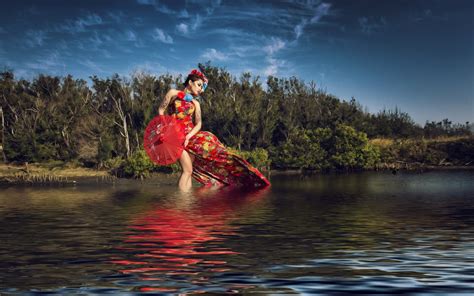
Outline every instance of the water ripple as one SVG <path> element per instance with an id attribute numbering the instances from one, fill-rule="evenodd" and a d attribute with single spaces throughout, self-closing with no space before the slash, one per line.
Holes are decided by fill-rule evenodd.
<path id="1" fill-rule="evenodd" d="M 197 190 L 189 194 L 178 193 L 174 187 L 131 186 L 112 188 L 8 188 L 0 193 L 0 294 L 78 294 L 97 295 L 105 294 L 146 295 L 206 294 L 210 295 L 235 294 L 370 294 L 382 292 L 386 294 L 439 294 L 474 293 L 474 209 L 472 173 L 446 173 L 414 175 L 368 174 L 318 177 L 302 179 L 279 177 L 273 180 L 273 187 L 266 191 L 246 192 L 239 190 Z M 445 187 L 439 183 L 449 179 Z"/>

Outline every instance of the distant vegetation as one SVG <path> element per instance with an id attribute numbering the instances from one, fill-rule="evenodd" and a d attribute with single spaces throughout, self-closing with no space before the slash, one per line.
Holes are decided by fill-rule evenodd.
<path id="1" fill-rule="evenodd" d="M 295 77 L 287 78 L 268 77 L 266 83 L 246 72 L 237 78 L 224 69 L 218 68 L 207 63 L 199 65 L 210 80 L 208 90 L 202 95 L 203 129 L 213 132 L 227 145 L 234 148 L 261 168 L 325 170 L 354 170 L 371 168 L 400 161 L 440 165 L 450 163 L 462 165 L 473 163 L 474 147 L 470 123 L 454 124 L 447 119 L 439 122 L 427 122 L 423 127 L 416 124 L 408 114 L 398 109 L 382 111 L 376 114 L 370 114 L 354 99 L 344 101 L 319 89 L 315 83 L 307 83 Z M 87 81 L 70 76 L 62 77 L 40 75 L 30 81 L 16 78 L 13 71 L 7 70 L 0 74 L 0 158 L 5 162 L 44 162 L 55 160 L 78 163 L 83 166 L 108 169 L 128 176 L 145 177 L 156 168 L 147 161 L 142 149 L 143 133 L 147 124 L 156 114 L 161 100 L 169 89 L 181 86 L 183 77 L 164 74 L 157 77 L 146 73 L 137 73 L 129 77 L 112 76 L 107 78 L 91 77 L 92 84 L 88 86 Z M 442 142 L 430 140 L 450 136 L 450 141 Z"/>

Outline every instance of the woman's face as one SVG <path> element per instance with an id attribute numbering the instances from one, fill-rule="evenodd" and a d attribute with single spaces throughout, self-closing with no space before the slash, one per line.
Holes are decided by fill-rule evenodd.
<path id="1" fill-rule="evenodd" d="M 195 81 L 194 82 L 190 80 L 188 86 L 189 91 L 190 91 L 193 96 L 199 96 L 203 91 L 203 81 L 200 79 L 199 79 Z"/>

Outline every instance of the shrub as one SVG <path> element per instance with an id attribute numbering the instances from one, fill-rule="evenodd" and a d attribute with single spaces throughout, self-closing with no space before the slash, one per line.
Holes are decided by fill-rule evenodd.
<path id="1" fill-rule="evenodd" d="M 331 142 L 333 143 L 332 148 L 330 148 L 330 160 L 333 168 L 340 169 L 356 169 L 373 168 L 380 159 L 380 153 L 378 149 L 369 143 L 366 133 L 356 131 L 355 129 L 347 125 L 339 124 L 335 128 Z"/>
<path id="2" fill-rule="evenodd" d="M 280 147 L 272 147 L 270 151 L 274 167 L 279 168 L 297 168 L 315 170 L 325 170 L 329 169 L 346 170 L 350 170 L 368 168 L 373 168 L 380 160 L 380 152 L 378 148 L 370 144 L 365 133 L 357 131 L 350 126 L 339 124 L 332 130 L 328 128 L 319 128 L 312 130 L 296 130 L 290 134 L 286 142 Z"/>
<path id="3" fill-rule="evenodd" d="M 124 163 L 125 162 L 123 158 L 121 157 L 116 157 L 105 160 L 103 163 L 103 166 L 104 168 L 112 171 L 120 168 Z"/>
<path id="4" fill-rule="evenodd" d="M 181 171 L 181 168 L 178 162 L 176 162 L 174 163 L 169 165 L 163 166 L 155 165 L 153 172 L 158 172 L 170 174 L 176 173 Z"/>
<path id="5" fill-rule="evenodd" d="M 240 155 L 254 166 L 260 170 L 268 170 L 270 166 L 271 162 L 269 158 L 269 154 L 268 151 L 262 148 L 257 148 L 251 151 L 239 151 L 238 154 L 241 154 Z"/>
<path id="6" fill-rule="evenodd" d="M 155 166 L 146 153 L 144 149 L 139 149 L 132 154 L 130 158 L 129 158 L 124 162 L 123 171 L 127 177 L 131 177 L 138 178 L 142 179 L 148 177 L 150 173 L 154 168 Z"/>
<path id="7" fill-rule="evenodd" d="M 319 135 L 327 135 L 327 129 L 318 129 L 313 131 L 295 130 L 281 147 L 273 147 L 270 151 L 273 164 L 274 162 L 274 167 L 278 168 L 293 169 L 314 169 L 318 170 L 325 169 L 327 166 L 326 158 L 327 154 L 325 150 L 321 147 L 319 141 L 317 140 Z"/>

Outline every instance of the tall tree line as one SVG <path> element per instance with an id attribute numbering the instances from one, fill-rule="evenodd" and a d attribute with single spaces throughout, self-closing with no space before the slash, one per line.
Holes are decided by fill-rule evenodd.
<path id="1" fill-rule="evenodd" d="M 104 161 L 116 157 L 128 158 L 135 151 L 141 148 L 146 125 L 156 115 L 161 100 L 170 88 L 180 88 L 184 77 L 167 74 L 156 76 L 145 73 L 136 73 L 129 77 L 115 75 L 105 78 L 92 76 L 89 84 L 84 79 L 75 79 L 71 76 L 62 77 L 39 75 L 32 80 L 16 79 L 13 71 L 5 70 L 0 75 L 0 157 L 6 162 L 45 161 L 49 160 L 78 161 L 89 166 L 100 166 Z M 265 82 L 250 73 L 244 73 L 239 77 L 234 77 L 226 70 L 207 63 L 198 65 L 209 79 L 209 87 L 200 99 L 203 113 L 203 129 L 215 133 L 225 144 L 239 149 L 250 150 L 257 148 L 274 149 L 282 146 L 302 131 L 321 128 L 334 130 L 342 124 L 353 127 L 357 131 L 367 134 L 369 138 L 378 137 L 404 138 L 411 137 L 436 137 L 446 135 L 471 135 L 470 124 L 453 124 L 447 119 L 441 122 L 427 122 L 423 128 L 415 123 L 408 114 L 399 110 L 384 110 L 376 114 L 370 114 L 354 99 L 344 101 L 319 89 L 314 82 L 308 83 L 295 77 L 287 78 L 269 77 Z"/>

